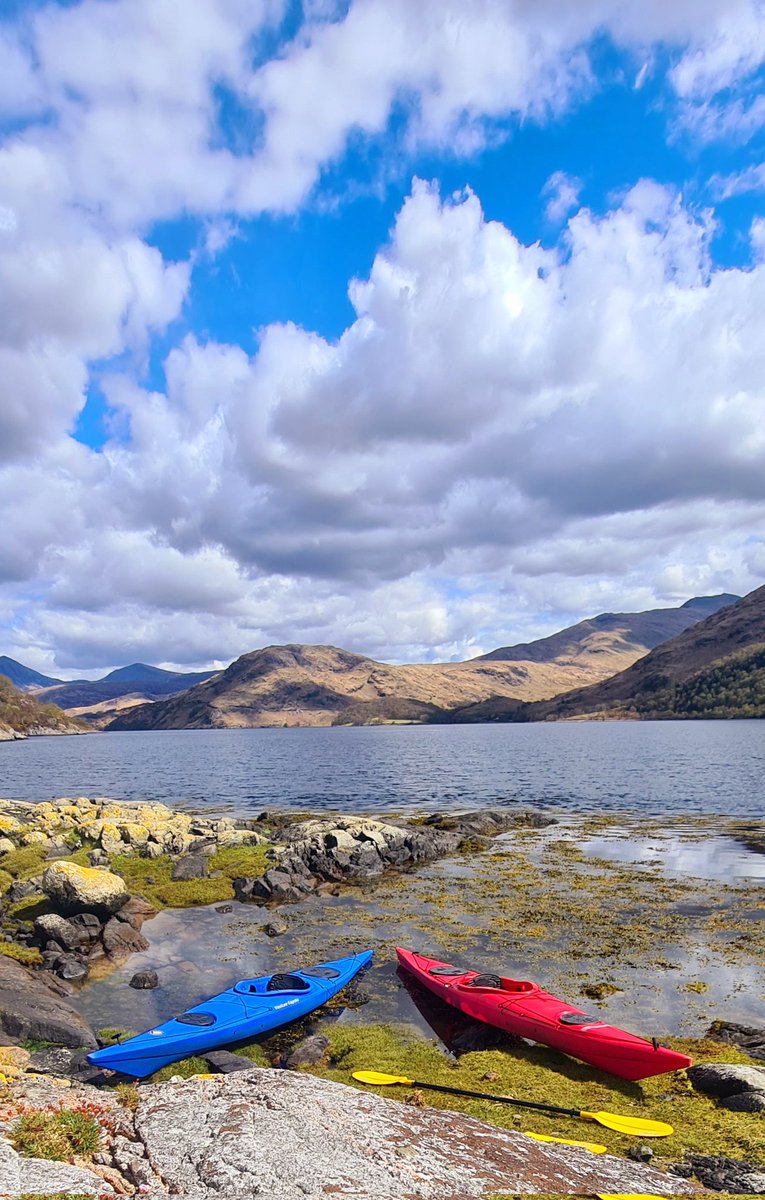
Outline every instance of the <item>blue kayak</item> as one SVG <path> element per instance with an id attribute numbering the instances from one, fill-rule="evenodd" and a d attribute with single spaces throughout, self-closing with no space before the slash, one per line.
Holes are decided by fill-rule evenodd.
<path id="1" fill-rule="evenodd" d="M 304 1016 L 332 998 L 372 959 L 373 951 L 367 951 L 309 968 L 239 981 L 227 990 L 155 1028 L 120 1043 L 90 1052 L 86 1057 L 91 1064 L 137 1077 L 144 1077 L 177 1060 L 264 1033 Z"/>

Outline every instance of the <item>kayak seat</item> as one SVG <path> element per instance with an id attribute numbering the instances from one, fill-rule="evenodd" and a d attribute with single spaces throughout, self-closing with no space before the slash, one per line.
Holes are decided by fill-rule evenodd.
<path id="1" fill-rule="evenodd" d="M 474 987 L 502 989 L 502 981 L 499 976 L 492 974 L 479 974 L 471 980 L 464 986 Z"/>
<path id="2" fill-rule="evenodd" d="M 293 974 L 274 974 L 268 982 L 266 986 L 266 992 L 285 991 L 300 991 L 309 990 L 311 985 L 307 980 Z"/>

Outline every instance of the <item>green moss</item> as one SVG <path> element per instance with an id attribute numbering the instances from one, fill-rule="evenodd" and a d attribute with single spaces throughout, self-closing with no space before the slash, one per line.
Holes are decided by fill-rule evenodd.
<path id="1" fill-rule="evenodd" d="M 12 851 L 0 856 L 0 870 L 9 874 L 15 879 L 24 879 L 39 873 L 46 858 L 46 847 L 39 845 L 31 845 Z"/>
<path id="2" fill-rule="evenodd" d="M 21 1043 L 22 1048 L 32 1053 L 52 1048 L 57 1045 L 56 1043 L 40 1039 L 27 1039 Z"/>
<path id="3" fill-rule="evenodd" d="M 210 870 L 220 870 L 230 880 L 239 876 L 261 876 L 270 864 L 266 854 L 270 848 L 266 843 L 252 846 L 236 846 L 220 849 L 210 858 Z"/>
<path id="4" fill-rule="evenodd" d="M 13 1127 L 11 1137 L 14 1148 L 24 1156 L 53 1160 L 62 1160 L 77 1156 L 91 1155 L 98 1150 L 100 1142 L 100 1125 L 94 1117 L 73 1109 L 54 1111 L 39 1111 L 22 1115 Z"/>
<path id="5" fill-rule="evenodd" d="M 98 1040 L 104 1045 L 113 1045 L 129 1038 L 135 1036 L 135 1032 L 121 1027 L 106 1027 L 97 1031 Z"/>
<path id="6" fill-rule="evenodd" d="M 9 908 L 9 916 L 32 923 L 37 916 L 54 911 L 53 905 L 46 897 L 35 894 L 21 899 Z"/>
<path id="7" fill-rule="evenodd" d="M 478 1091 L 487 1091 L 579 1110 L 609 1112 L 667 1122 L 675 1128 L 672 1137 L 651 1140 L 657 1160 L 679 1161 L 686 1152 L 719 1155 L 750 1161 L 760 1161 L 765 1153 L 765 1127 L 748 1115 L 721 1109 L 712 1100 L 694 1091 L 683 1072 L 656 1077 L 637 1084 L 622 1081 L 540 1047 L 489 1050 L 465 1054 L 455 1063 L 431 1043 L 395 1026 L 338 1026 L 330 1030 L 330 1066 L 309 1068 L 312 1073 L 356 1086 L 350 1072 L 361 1069 L 370 1069 L 419 1080 Z M 596 1122 L 556 1116 L 553 1122 L 544 1112 L 522 1111 L 514 1106 L 422 1090 L 422 1100 L 429 1106 L 463 1112 L 501 1127 L 582 1139 L 594 1139 Z M 673 1045 L 707 1061 L 753 1061 L 723 1043 L 676 1040 Z M 608 1146 L 610 1152 L 624 1156 L 635 1141 L 597 1124 L 597 1141 Z M 407 1087 L 382 1087 L 379 1094 L 402 1100 L 407 1094 Z"/>
<path id="8" fill-rule="evenodd" d="M 220 850 L 210 857 L 209 867 L 212 872 L 221 872 L 218 876 L 199 879 L 173 881 L 171 876 L 176 860 L 167 854 L 155 859 L 147 859 L 129 856 L 115 856 L 112 860 L 112 870 L 123 877 L 131 893 L 142 895 L 158 908 L 182 908 L 223 902 L 234 898 L 233 879 L 242 875 L 261 875 L 267 866 L 267 845 L 233 847 Z"/>
<path id="9" fill-rule="evenodd" d="M 13 876 L 5 870 L 0 870 L 0 896 L 6 893 L 13 881 Z"/>
<path id="10" fill-rule="evenodd" d="M 36 966 L 41 964 L 42 958 L 39 950 L 19 945 L 15 943 L 4 942 L 0 942 L 0 955 L 11 958 L 27 966 Z"/>
<path id="11" fill-rule="evenodd" d="M 197 1075 L 209 1073 L 209 1067 L 205 1060 L 199 1057 L 193 1056 L 167 1066 L 158 1071 L 150 1077 L 150 1082 L 157 1083 L 165 1081 L 173 1077 L 179 1076 L 185 1079 Z"/>

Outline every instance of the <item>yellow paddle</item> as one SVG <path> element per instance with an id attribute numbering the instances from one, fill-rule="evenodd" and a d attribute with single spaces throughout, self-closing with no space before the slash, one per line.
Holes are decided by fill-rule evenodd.
<path id="1" fill-rule="evenodd" d="M 601 1154 L 607 1152 L 607 1147 L 600 1144 L 588 1141 L 582 1141 L 562 1138 L 528 1131 L 524 1131 L 525 1135 L 541 1142 L 562 1144 L 575 1146 L 586 1149 L 592 1153 Z"/>
<path id="2" fill-rule="evenodd" d="M 354 1071 L 353 1077 L 361 1082 L 378 1086 L 399 1085 L 409 1086 L 503 1103 L 593 1121 L 618 1132 L 639 1137 L 660 1137 L 669 1136 L 674 1132 L 672 1126 L 665 1123 L 604 1112 L 591 1112 L 512 1098 L 507 1096 L 471 1091 L 459 1088 L 418 1081 L 402 1076 L 397 1076 L 371 1071 Z"/>

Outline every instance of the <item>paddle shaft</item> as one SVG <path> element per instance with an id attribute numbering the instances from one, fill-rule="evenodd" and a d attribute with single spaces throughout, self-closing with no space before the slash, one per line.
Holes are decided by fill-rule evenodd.
<path id="1" fill-rule="evenodd" d="M 516 1106 L 570 1116 L 579 1117 L 583 1114 L 581 1110 L 561 1107 L 543 1103 L 527 1101 L 494 1094 L 485 1093 L 448 1086 L 412 1080 L 410 1086 L 452 1094 L 498 1102 L 506 1103 Z"/>

